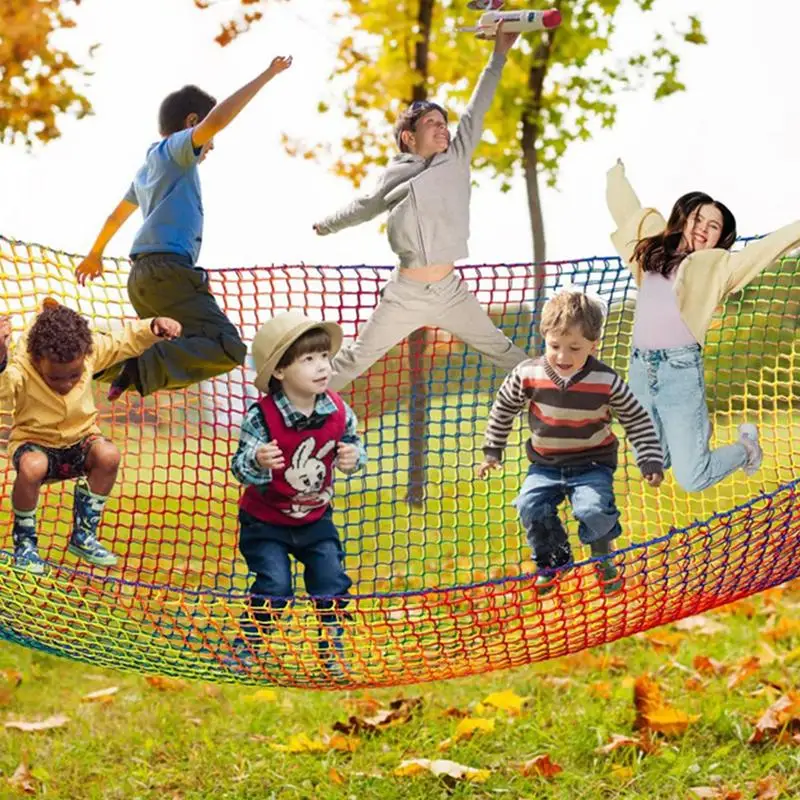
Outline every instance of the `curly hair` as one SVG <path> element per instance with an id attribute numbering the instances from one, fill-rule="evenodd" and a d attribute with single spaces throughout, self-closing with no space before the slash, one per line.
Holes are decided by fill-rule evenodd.
<path id="1" fill-rule="evenodd" d="M 599 340 L 603 330 L 605 310 L 600 302 L 580 291 L 573 291 L 561 290 L 546 302 L 542 310 L 540 328 L 542 335 L 546 336 L 550 333 L 563 334 L 571 328 L 576 327 L 580 329 L 581 333 L 587 340 L 595 342 Z"/>
<path id="2" fill-rule="evenodd" d="M 46 304 L 31 328 L 28 336 L 27 349 L 31 358 L 36 361 L 46 358 L 59 363 L 69 363 L 82 356 L 88 355 L 92 350 L 92 336 L 87 320 L 82 316 L 73 310 L 61 305 Z"/>

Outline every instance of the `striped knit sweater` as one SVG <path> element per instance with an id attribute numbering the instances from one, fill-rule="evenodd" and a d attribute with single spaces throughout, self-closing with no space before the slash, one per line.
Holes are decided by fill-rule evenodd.
<path id="1" fill-rule="evenodd" d="M 610 428 L 612 411 L 623 426 L 636 454 L 637 462 L 644 475 L 663 472 L 663 454 L 656 431 L 648 414 L 636 399 L 628 386 L 613 369 L 590 355 L 583 368 L 566 380 L 560 377 L 543 357 L 522 362 L 508 375 L 498 392 L 491 411 L 485 435 L 484 452 L 487 458 L 500 460 L 516 417 L 527 404 L 529 426 L 532 434 L 526 446 L 528 457 L 533 463 L 545 466 L 578 466 L 594 462 L 616 468 L 618 441 Z"/>

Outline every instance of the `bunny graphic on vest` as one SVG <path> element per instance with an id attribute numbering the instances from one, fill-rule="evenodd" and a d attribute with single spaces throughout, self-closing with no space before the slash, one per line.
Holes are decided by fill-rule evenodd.
<path id="1" fill-rule="evenodd" d="M 292 507 L 284 512 L 292 518 L 301 519 L 307 516 L 314 509 L 328 505 L 332 499 L 332 487 L 329 482 L 325 487 L 328 470 L 323 460 L 336 448 L 336 442 L 332 440 L 325 443 L 316 454 L 313 453 L 315 442 L 313 438 L 307 438 L 294 450 L 290 466 L 286 468 L 284 475 L 285 481 L 297 492 L 291 499 Z"/>

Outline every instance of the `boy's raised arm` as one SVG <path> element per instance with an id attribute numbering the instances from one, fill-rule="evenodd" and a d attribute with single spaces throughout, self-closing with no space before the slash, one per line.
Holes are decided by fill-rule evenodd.
<path id="1" fill-rule="evenodd" d="M 173 339 L 181 334 L 181 325 L 175 321 L 164 317 L 128 322 L 122 330 L 106 333 L 96 333 L 93 337 L 94 372 L 99 372 L 114 364 L 140 355 L 162 338 Z"/>
<path id="2" fill-rule="evenodd" d="M 192 143 L 195 148 L 200 148 L 204 146 L 229 124 L 270 80 L 290 67 L 292 63 L 292 56 L 285 57 L 279 56 L 272 60 L 270 66 L 254 79 L 214 107 L 203 120 L 198 123 L 192 130 Z"/>
<path id="3" fill-rule="evenodd" d="M 383 181 L 381 180 L 373 192 L 358 197 L 346 206 L 313 225 L 314 231 L 319 235 L 327 235 L 370 220 L 389 208 L 384 198 Z"/>
<path id="4" fill-rule="evenodd" d="M 86 282 L 102 275 L 103 270 L 102 261 L 103 253 L 108 243 L 138 207 L 130 190 L 123 199 L 115 208 L 106 220 L 88 255 L 83 259 L 76 269 L 76 276 L 78 284 L 85 287 Z"/>

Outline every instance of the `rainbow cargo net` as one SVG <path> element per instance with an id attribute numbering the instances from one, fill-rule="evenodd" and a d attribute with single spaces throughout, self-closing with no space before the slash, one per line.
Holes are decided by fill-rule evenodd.
<path id="1" fill-rule="evenodd" d="M 669 479 L 658 493 L 645 486 L 625 446 L 615 485 L 625 532 L 613 561 L 624 573 L 623 591 L 605 596 L 589 558 L 560 573 L 553 593 L 541 598 L 534 589 L 535 568 L 511 503 L 526 469 L 521 421 L 513 435 L 502 474 L 484 483 L 474 477 L 488 407 L 503 375 L 441 330 L 427 330 L 391 352 L 343 394 L 360 418 L 370 460 L 366 471 L 337 482 L 336 513 L 353 587 L 344 626 L 344 650 L 333 671 L 319 656 L 320 627 L 297 575 L 297 597 L 263 641 L 264 652 L 253 665 L 234 656 L 250 580 L 236 546 L 238 486 L 228 470 L 243 412 L 255 398 L 248 368 L 183 391 L 109 405 L 100 399 L 102 427 L 124 453 L 121 473 L 101 525 L 101 540 L 122 557 L 117 569 L 89 568 L 65 552 L 71 519 L 72 485 L 46 486 L 38 511 L 41 549 L 52 570 L 36 579 L 12 570 L 10 490 L 14 477 L 7 460 L 0 462 L 0 638 L 69 658 L 116 668 L 205 680 L 330 688 L 391 685 L 457 677 L 544 660 L 615 640 L 763 590 L 800 575 L 797 486 L 800 420 L 795 419 L 800 289 L 794 279 L 796 260 L 786 258 L 719 310 L 704 352 L 716 440 L 729 442 L 743 419 L 760 423 L 766 458 L 761 472 L 749 481 L 741 474 L 700 495 L 688 496 Z M 268 316 L 291 307 L 341 323 L 348 338 L 368 319 L 390 270 L 384 268 L 287 266 L 213 271 L 213 291 L 248 341 Z M 78 257 L 0 237 L 0 314 L 11 314 L 16 333 L 50 295 L 88 316 L 97 329 L 109 329 L 134 316 L 126 295 L 127 261 L 108 261 L 102 282 L 81 290 L 73 279 Z M 600 357 L 626 374 L 635 286 L 616 258 L 546 264 L 545 291 L 567 280 L 603 294 L 611 308 Z M 460 272 L 503 329 L 522 347 L 535 348 L 535 271 L 531 264 L 468 266 Z M 576 557 L 582 555 L 572 523 L 568 524 Z M 0 417 L 0 438 L 7 438 L 9 417 Z"/>

